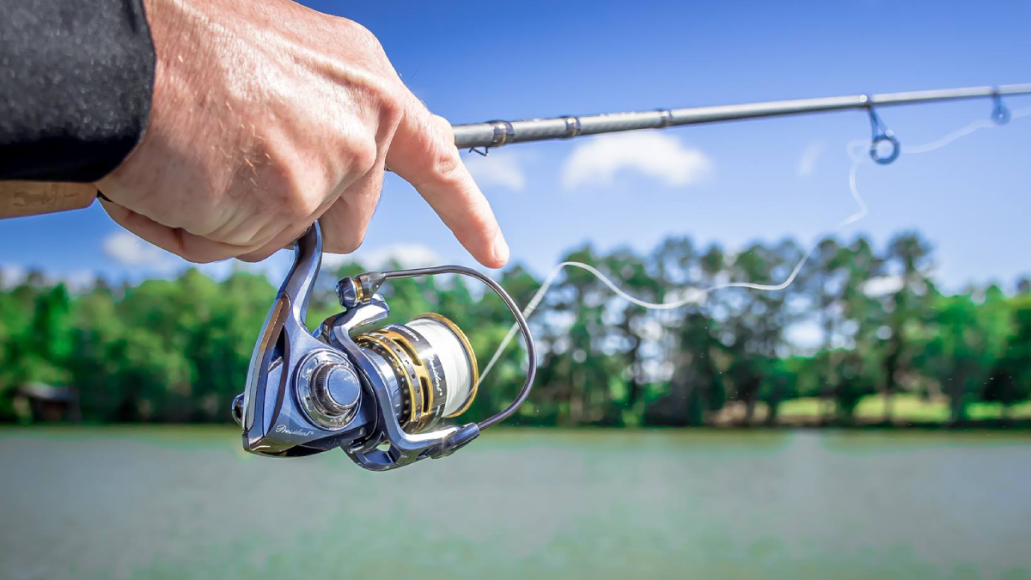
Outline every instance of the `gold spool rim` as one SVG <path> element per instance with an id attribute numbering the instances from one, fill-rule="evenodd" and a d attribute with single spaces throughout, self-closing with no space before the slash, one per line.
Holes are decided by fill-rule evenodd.
<path id="1" fill-rule="evenodd" d="M 479 383 L 479 370 L 476 355 L 470 343 L 465 335 L 457 325 L 447 318 L 437 313 L 425 313 L 415 317 L 415 319 L 429 319 L 434 320 L 443 324 L 451 330 L 459 339 L 467 351 L 469 360 L 472 368 L 472 384 L 469 396 L 467 400 L 461 408 L 450 414 L 443 417 L 448 418 L 453 418 L 465 412 L 471 405 L 477 394 Z"/>
<path id="2" fill-rule="evenodd" d="M 360 347 L 362 341 L 366 341 L 380 347 L 397 367 L 401 378 L 407 387 L 410 396 L 409 423 L 415 424 L 421 417 L 417 417 L 416 395 L 414 386 L 407 372 L 403 363 L 387 342 L 386 338 L 370 334 L 364 334 L 356 337 L 356 342 Z"/>
<path id="3" fill-rule="evenodd" d="M 427 368 L 426 363 L 419 354 L 417 348 L 405 337 L 401 334 L 388 328 L 384 328 L 373 331 L 369 333 L 399 343 L 408 347 L 407 351 L 413 360 L 412 367 L 419 379 L 425 379 L 428 386 L 425 398 L 422 405 L 422 415 L 419 419 L 419 423 L 424 419 L 429 420 L 431 419 L 433 404 L 435 400 L 431 377 Z M 420 387 L 419 392 L 422 392 L 420 380 Z"/>

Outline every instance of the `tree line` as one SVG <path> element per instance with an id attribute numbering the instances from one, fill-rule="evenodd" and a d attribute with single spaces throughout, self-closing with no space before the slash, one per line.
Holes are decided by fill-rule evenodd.
<path id="1" fill-rule="evenodd" d="M 536 388 L 513 423 L 566 426 L 706 425 L 733 407 L 737 424 L 760 423 L 778 424 L 778 408 L 791 399 L 814 398 L 827 404 L 820 419 L 828 424 L 851 424 L 863 397 L 884 397 L 885 422 L 892 422 L 892 400 L 901 393 L 949 401 L 949 424 L 964 425 L 970 404 L 988 400 L 1009 409 L 1031 397 L 1031 282 L 1023 278 L 1010 293 L 993 284 L 970 287 L 959 293 L 942 292 L 933 277 L 933 249 L 917 233 L 902 233 L 880 250 L 867 238 L 822 240 L 792 285 L 774 293 L 729 287 L 675 310 L 649 311 L 616 298 L 598 279 L 581 270 L 567 270 L 530 320 L 541 352 Z M 99 280 L 91 289 L 73 294 L 36 273 L 0 292 L 0 421 L 31 421 L 15 393 L 33 382 L 76 388 L 84 420 L 98 422 L 229 422 L 230 402 L 244 387 L 250 353 L 276 289 L 261 275 L 240 271 L 217 281 L 191 268 L 175 278 L 115 286 Z M 644 254 L 621 248 L 604 254 L 588 244 L 570 251 L 564 260 L 594 264 L 631 294 L 652 302 L 674 301 L 690 290 L 728 282 L 785 280 L 806 250 L 793 240 L 753 244 L 735 253 L 716 245 L 698 246 L 688 237 L 674 237 Z M 398 323 L 426 311 L 440 312 L 464 328 L 483 365 L 512 325 L 501 301 L 457 277 L 399 280 L 383 288 Z M 522 382 L 522 350 L 512 346 L 491 373 L 469 413 L 478 418 L 504 407 Z M 527 304 L 542 282 L 517 264 L 500 273 L 501 283 L 520 304 Z M 309 327 L 338 311 L 330 277 L 324 274 L 309 311 Z M 338 276 L 364 271 L 359 263 L 339 268 Z"/>

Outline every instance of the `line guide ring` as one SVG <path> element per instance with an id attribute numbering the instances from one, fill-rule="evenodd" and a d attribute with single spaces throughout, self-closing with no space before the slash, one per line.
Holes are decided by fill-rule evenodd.
<path id="1" fill-rule="evenodd" d="M 863 95 L 860 100 L 865 104 L 870 118 L 872 134 L 871 142 L 869 152 L 872 159 L 877 163 L 883 165 L 891 164 L 898 158 L 901 152 L 900 142 L 878 116 L 873 107 L 871 99 L 868 95 Z M 884 143 L 892 146 L 889 154 L 881 155 L 881 147 Z"/>

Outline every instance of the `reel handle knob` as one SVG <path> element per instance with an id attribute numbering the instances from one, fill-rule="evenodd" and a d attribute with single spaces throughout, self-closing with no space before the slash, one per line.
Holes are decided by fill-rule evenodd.
<path id="1" fill-rule="evenodd" d="M 244 398 L 244 393 L 241 393 L 234 398 L 231 409 L 233 419 L 238 425 L 243 426 L 243 420 Z"/>

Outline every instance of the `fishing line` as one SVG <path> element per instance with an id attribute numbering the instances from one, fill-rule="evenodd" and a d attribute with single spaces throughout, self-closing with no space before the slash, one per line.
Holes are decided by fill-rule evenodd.
<path id="1" fill-rule="evenodd" d="M 629 294 L 614 283 L 610 278 L 593 266 L 585 263 L 573 261 L 561 262 L 552 269 L 523 311 L 523 315 L 527 320 L 534 313 L 560 274 L 567 268 L 577 268 L 592 274 L 617 296 L 634 305 L 650 310 L 660 311 L 677 309 L 688 305 L 701 303 L 711 292 L 732 288 L 739 288 L 769 292 L 784 290 L 793 283 L 802 269 L 819 246 L 819 240 L 829 235 L 835 236 L 848 227 L 863 219 L 868 213 L 868 207 L 857 186 L 858 167 L 871 161 L 865 153 L 869 151 L 870 141 L 856 140 L 846 144 L 846 151 L 852 161 L 849 173 L 849 189 L 857 210 L 834 226 L 831 230 L 818 237 L 803 255 L 785 279 L 778 283 L 726 282 L 705 288 L 691 287 L 681 287 L 676 289 L 685 296 L 672 302 L 655 303 L 646 301 Z M 989 120 L 976 120 L 936 140 L 920 145 L 902 147 L 902 152 L 908 154 L 920 154 L 937 150 L 980 130 L 999 127 L 999 123 Z M 519 330 L 514 324 L 506 335 L 481 374 L 477 386 L 486 378 Z M 1031 116 L 1031 107 L 1012 111 L 1010 118 L 1014 120 Z"/>

